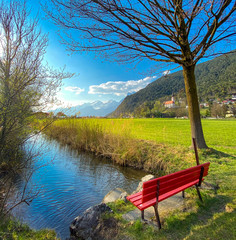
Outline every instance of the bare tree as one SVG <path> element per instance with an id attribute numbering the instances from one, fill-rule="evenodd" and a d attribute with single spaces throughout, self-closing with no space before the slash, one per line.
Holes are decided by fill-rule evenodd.
<path id="1" fill-rule="evenodd" d="M 13 148 L 17 147 L 23 143 L 31 130 L 28 126 L 31 121 L 35 111 L 42 111 L 47 105 L 55 100 L 55 94 L 58 90 L 61 84 L 61 80 L 67 76 L 62 72 L 56 71 L 42 64 L 47 44 L 47 36 L 41 33 L 38 27 L 38 20 L 29 20 L 29 12 L 24 2 L 12 1 L 7 3 L 3 1 L 0 5 L 0 94 L 0 152 L 1 158 L 10 154 Z"/>
<path id="2" fill-rule="evenodd" d="M 182 65 L 186 92 L 192 135 L 196 140 L 199 148 L 206 148 L 201 122 L 196 84 L 194 71 L 197 63 L 201 58 L 230 50 L 227 46 L 223 49 L 222 45 L 225 40 L 230 40 L 235 39 L 235 18 L 236 2 L 231 0 L 190 0 L 186 1 L 180 0 L 91 0 L 76 0 L 72 1 L 68 0 L 52 0 L 44 9 L 54 22 L 61 27 L 64 31 L 62 35 L 64 43 L 68 45 L 69 50 L 74 51 L 88 50 L 106 54 L 106 56 L 113 58 L 118 61 L 125 62 L 139 61 L 145 58 L 158 62 L 170 63 Z M 214 44 L 217 49 L 212 49 Z"/>
<path id="3" fill-rule="evenodd" d="M 0 190 L 4 189 L 3 199 L 0 203 L 0 213 L 3 211 L 9 195 L 14 187 L 13 179 L 20 175 L 24 178 L 26 184 L 21 196 L 18 201 L 10 209 L 23 202 L 31 201 L 35 194 L 30 195 L 25 191 L 33 172 L 29 169 L 32 155 L 25 153 L 24 144 L 35 132 L 30 126 L 34 119 L 35 111 L 41 111 L 55 100 L 55 95 L 61 85 L 61 80 L 72 75 L 63 72 L 54 70 L 43 63 L 43 59 L 47 45 L 47 35 L 41 33 L 38 27 L 38 19 L 32 20 L 29 16 L 30 12 L 23 1 L 1 1 L 0 6 Z"/>

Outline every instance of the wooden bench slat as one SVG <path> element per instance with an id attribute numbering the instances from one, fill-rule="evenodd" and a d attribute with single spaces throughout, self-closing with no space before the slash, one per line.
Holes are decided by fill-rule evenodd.
<path id="1" fill-rule="evenodd" d="M 199 181 L 199 179 L 193 179 L 188 181 L 176 182 L 175 184 L 164 189 L 160 189 L 159 194 L 159 198 L 161 198 L 161 196 L 169 192 L 175 191 L 175 189 L 179 189 L 181 186 L 185 186 L 189 184 L 192 186 L 191 184 L 194 183 L 193 185 L 197 184 Z M 143 195 L 142 202 L 143 203 L 144 203 L 152 199 L 153 198 L 157 199 L 156 198 L 157 192 L 158 191 L 147 194 Z"/>
<path id="2" fill-rule="evenodd" d="M 159 196 L 158 201 L 159 202 L 160 202 L 180 192 L 198 183 L 198 180 L 192 182 L 175 189 L 171 191 L 166 193 Z M 144 203 L 140 203 L 140 205 L 135 205 L 138 209 L 142 211 L 143 210 L 144 210 L 149 207 L 154 206 L 156 203 L 156 198 L 152 198 L 152 199 Z"/>
<path id="3" fill-rule="evenodd" d="M 193 176 L 191 175 L 185 176 L 181 178 L 176 178 L 169 181 L 165 183 L 160 183 L 159 186 L 160 190 L 159 193 L 163 192 L 165 189 L 174 188 L 176 184 L 181 184 L 185 182 L 187 183 L 189 179 L 191 181 L 190 179 L 195 180 L 199 179 L 199 175 L 201 173 L 198 173 L 198 175 Z M 157 191 L 157 182 L 156 184 L 150 187 L 146 188 L 144 187 L 143 191 L 143 195 L 145 195 L 154 192 L 152 193 L 156 193 Z"/>
<path id="4" fill-rule="evenodd" d="M 204 172 L 208 170 L 209 166 L 210 163 L 207 163 L 203 164 L 183 170 L 167 175 L 151 180 L 148 181 L 143 183 L 144 188 L 150 187 L 151 186 L 156 185 L 158 180 L 161 182 L 159 183 L 164 182 L 169 181 L 169 180 L 177 178 L 188 173 L 195 172 L 198 168 L 200 172 L 200 170 L 202 166 L 203 166 L 205 170 Z"/>
<path id="5" fill-rule="evenodd" d="M 199 179 L 200 174 L 201 170 L 202 169 L 196 169 L 198 170 L 190 173 L 186 173 L 186 174 L 169 180 L 165 181 L 160 181 L 160 186 L 161 188 L 165 188 L 167 186 L 171 185 L 177 181 L 182 181 L 184 178 L 187 182 L 187 179 L 195 178 L 196 180 Z M 207 175 L 208 174 L 208 170 L 204 170 L 203 177 Z"/>
<path id="6" fill-rule="evenodd" d="M 135 205 L 137 207 L 142 204 L 142 199 L 138 200 L 137 200 L 132 204 Z"/>
<path id="7" fill-rule="evenodd" d="M 141 191 L 139 196 L 132 197 L 130 200 L 130 201 L 134 202 L 138 200 L 142 199 L 142 195 L 143 197 L 142 193 Z M 128 198 L 128 200 L 129 200 L 129 199 Z"/>
<path id="8" fill-rule="evenodd" d="M 160 195 L 173 190 L 174 189 L 186 184 L 187 184 L 193 181 L 197 181 L 197 183 L 199 182 L 199 178 L 192 177 L 194 178 L 188 177 L 188 179 L 183 179 L 179 181 L 177 181 L 174 183 L 171 184 L 173 185 L 165 185 L 166 187 L 160 189 L 159 194 Z"/>
<path id="9" fill-rule="evenodd" d="M 138 193 L 133 194 L 127 197 L 128 201 L 129 200 L 140 195 L 141 193 L 142 195 L 142 192 L 138 192 Z"/>
<path id="10" fill-rule="evenodd" d="M 189 173 L 185 175 L 172 179 L 166 182 L 160 182 L 160 194 L 165 193 L 163 192 L 168 191 L 172 189 L 173 187 L 173 189 L 177 186 L 179 186 L 175 184 L 184 184 L 192 181 L 195 180 L 199 179 L 200 171 L 201 170 L 198 170 L 192 173 Z M 145 187 L 145 184 L 143 190 L 143 195 L 145 195 L 152 192 L 156 193 L 157 187 L 157 180 L 155 184 L 149 187 Z M 204 173 L 203 177 L 207 175 L 209 173 L 206 171 L 204 171 Z"/>

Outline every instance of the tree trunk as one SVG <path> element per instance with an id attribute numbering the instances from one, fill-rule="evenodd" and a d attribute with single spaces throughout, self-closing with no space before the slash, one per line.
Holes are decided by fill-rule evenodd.
<path id="1" fill-rule="evenodd" d="M 188 109 L 191 127 L 191 131 L 192 137 L 196 139 L 197 147 L 200 148 L 208 148 L 205 141 L 203 133 L 200 115 L 200 111 L 199 107 L 197 91 L 194 72 L 195 68 L 195 64 L 191 66 L 183 66 L 183 71 L 185 86 L 187 101 L 188 105 Z"/>

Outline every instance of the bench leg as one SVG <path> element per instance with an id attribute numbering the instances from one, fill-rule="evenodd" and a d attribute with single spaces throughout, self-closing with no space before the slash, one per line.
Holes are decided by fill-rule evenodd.
<path id="1" fill-rule="evenodd" d="M 144 222 L 144 211 L 145 210 L 141 211 L 141 218 Z"/>
<path id="2" fill-rule="evenodd" d="M 185 198 L 185 193 L 186 192 L 182 191 L 182 197 Z"/>
<path id="3" fill-rule="evenodd" d="M 152 206 L 154 207 L 155 214 L 157 222 L 159 229 L 161 229 L 161 224 L 158 211 L 157 206 L 157 205 Z"/>
<path id="4" fill-rule="evenodd" d="M 195 185 L 199 198 L 201 202 L 203 202 L 200 192 L 199 187 L 198 189 L 198 185 Z"/>

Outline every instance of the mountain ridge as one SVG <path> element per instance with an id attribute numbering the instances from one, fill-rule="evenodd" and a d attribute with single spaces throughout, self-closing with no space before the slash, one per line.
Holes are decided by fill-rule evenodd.
<path id="1" fill-rule="evenodd" d="M 201 101 L 202 100 L 212 96 L 219 97 L 223 98 L 227 96 L 229 92 L 236 89 L 236 52 L 230 54 L 224 55 L 205 62 L 201 63 L 196 66 L 195 71 L 196 82 L 198 90 L 198 95 Z M 146 101 L 154 101 L 164 97 L 172 95 L 173 93 L 177 93 L 185 88 L 184 83 L 183 74 L 182 70 L 167 75 L 159 78 L 146 86 L 146 87 L 131 95 L 127 96 L 117 108 L 116 110 L 109 115 L 109 117 L 118 117 L 122 114 L 132 113 L 135 109 L 137 107 Z"/>
<path id="2" fill-rule="evenodd" d="M 106 102 L 103 102 L 98 100 L 98 101 L 84 103 L 79 105 L 73 106 L 69 108 L 58 108 L 52 111 L 55 115 L 59 112 L 63 112 L 64 113 L 68 116 L 76 115 L 79 111 L 80 112 L 79 116 L 84 117 L 88 116 L 103 117 L 107 116 L 109 114 L 115 110 L 121 102 L 118 102 L 114 100 L 110 100 Z"/>

